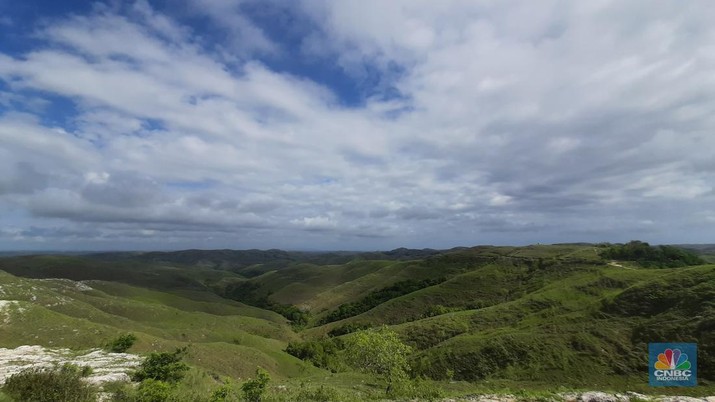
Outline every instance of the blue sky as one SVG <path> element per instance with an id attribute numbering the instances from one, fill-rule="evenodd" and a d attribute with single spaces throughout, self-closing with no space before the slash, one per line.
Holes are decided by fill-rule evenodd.
<path id="1" fill-rule="evenodd" d="M 328 1 L 174 0 L 152 1 L 0 1 L 0 250 L 80 250 L 229 248 L 342 249 L 358 250 L 589 241 L 624 241 L 640 239 L 656 243 L 706 243 L 715 240 L 715 97 L 714 7 L 710 1 L 588 1 Z"/>

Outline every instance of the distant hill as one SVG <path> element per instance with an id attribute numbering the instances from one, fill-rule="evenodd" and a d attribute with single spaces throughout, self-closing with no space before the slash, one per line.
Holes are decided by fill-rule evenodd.
<path id="1" fill-rule="evenodd" d="M 219 281 L 223 278 L 240 276 L 231 272 L 199 267 L 193 267 L 189 269 L 122 259 L 116 261 L 106 260 L 98 260 L 82 256 L 49 255 L 0 258 L 0 270 L 19 276 L 30 278 L 64 278 L 74 280 L 101 280 L 118 282 L 158 289 L 173 289 L 208 290 L 208 285 Z"/>
<path id="2" fill-rule="evenodd" d="M 705 260 L 709 262 L 715 262 L 715 244 L 682 244 L 680 245 L 675 245 L 675 246 L 692 252 L 696 254 Z"/>
<path id="3" fill-rule="evenodd" d="M 88 254 L 88 257 L 105 261 L 134 261 L 168 265 L 183 265 L 228 270 L 248 276 L 255 276 L 271 270 L 284 268 L 292 264 L 301 263 L 306 263 L 318 265 L 335 265 L 344 264 L 356 259 L 369 260 L 402 260 L 419 259 L 438 254 L 442 251 L 430 249 L 414 249 L 400 248 L 394 250 L 382 252 L 362 252 L 342 251 L 320 252 L 287 251 L 275 249 L 265 250 L 252 249 L 248 250 L 200 250 L 196 249 L 167 252 L 112 252 Z"/>

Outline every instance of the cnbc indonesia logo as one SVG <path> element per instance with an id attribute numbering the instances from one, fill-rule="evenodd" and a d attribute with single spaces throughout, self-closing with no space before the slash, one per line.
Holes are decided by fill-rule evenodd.
<path id="1" fill-rule="evenodd" d="M 658 360 L 654 366 L 656 370 L 654 374 L 660 377 L 670 376 L 683 377 L 687 377 L 691 375 L 691 370 L 690 372 L 691 365 L 687 354 L 682 353 L 680 349 L 668 349 L 658 355 Z"/>
<path id="2" fill-rule="evenodd" d="M 696 373 L 696 357 L 697 349 L 695 344 L 649 344 L 650 366 L 650 385 L 657 386 L 694 386 L 697 384 Z"/>

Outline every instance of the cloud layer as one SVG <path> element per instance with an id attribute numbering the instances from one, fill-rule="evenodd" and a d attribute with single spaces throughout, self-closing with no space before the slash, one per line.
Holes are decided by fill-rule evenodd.
<path id="1" fill-rule="evenodd" d="M 526 1 L 304 1 L 292 3 L 238 1 L 176 0 L 171 7 L 140 1 L 122 8 L 99 3 L 90 10 L 48 15 L 31 22 L 32 30 L 19 34 L 11 12 L 2 29 L 15 33 L 15 46 L 0 47 L 0 211 L 0 248 L 89 249 L 261 248 L 324 249 L 373 249 L 580 241 L 712 242 L 715 231 L 715 96 L 715 9 L 708 2 Z"/>

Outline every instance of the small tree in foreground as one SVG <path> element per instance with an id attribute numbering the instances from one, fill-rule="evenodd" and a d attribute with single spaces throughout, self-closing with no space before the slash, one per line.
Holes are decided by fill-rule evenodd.
<path id="1" fill-rule="evenodd" d="M 187 352 L 187 347 L 177 349 L 171 353 L 166 352 L 158 353 L 152 353 L 145 359 L 136 373 L 134 373 L 133 380 L 140 381 L 147 379 L 162 381 L 170 383 L 175 383 L 181 380 L 189 369 L 188 365 L 181 361 Z"/>
<path id="2" fill-rule="evenodd" d="M 250 402 L 260 402 L 267 386 L 268 382 L 270 381 L 270 377 L 267 371 L 259 367 L 256 371 L 256 378 L 249 380 L 243 384 L 242 384 L 241 388 L 244 394 L 245 399 Z"/>
<path id="3" fill-rule="evenodd" d="M 406 345 L 401 341 L 396 333 L 385 326 L 356 332 L 345 341 L 345 358 L 347 363 L 360 371 L 378 376 L 387 382 L 386 393 L 393 392 L 395 386 L 402 384 L 408 379 L 408 371 L 409 367 L 407 359 L 412 350 L 410 346 Z"/>

